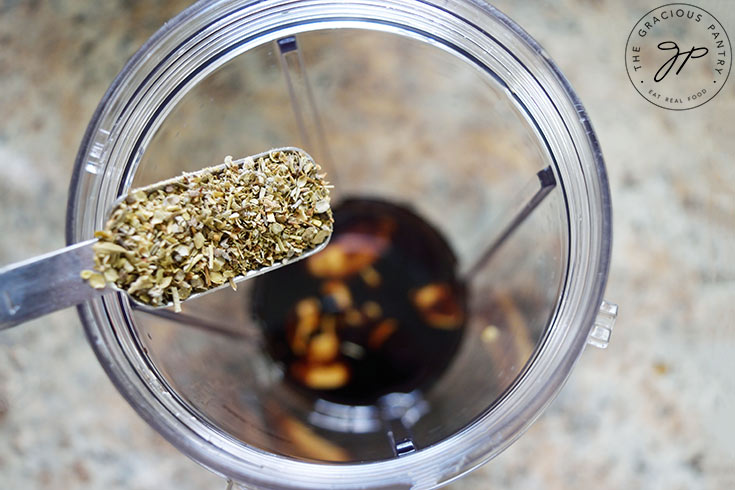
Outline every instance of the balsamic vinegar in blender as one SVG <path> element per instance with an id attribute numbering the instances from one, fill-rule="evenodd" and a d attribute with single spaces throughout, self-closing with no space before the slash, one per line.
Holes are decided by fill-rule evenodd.
<path id="1" fill-rule="evenodd" d="M 369 199 L 349 199 L 334 209 L 334 232 L 329 245 L 321 252 L 307 259 L 256 278 L 253 290 L 253 311 L 263 330 L 271 356 L 284 366 L 286 378 L 296 389 L 310 396 L 348 405 L 370 405 L 386 394 L 426 388 L 442 374 L 459 346 L 467 314 L 465 285 L 458 279 L 455 255 L 439 232 L 409 209 L 385 201 Z"/>

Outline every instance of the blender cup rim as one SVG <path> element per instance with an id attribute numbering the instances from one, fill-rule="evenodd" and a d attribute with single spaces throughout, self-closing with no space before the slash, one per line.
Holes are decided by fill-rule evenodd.
<path id="1" fill-rule="evenodd" d="M 245 456 L 261 459 L 256 464 L 228 451 L 234 447 L 223 438 L 214 443 L 196 430 L 204 426 L 190 426 L 161 401 L 160 396 L 165 394 L 171 403 L 179 403 L 158 380 L 143 379 L 138 371 L 143 364 L 136 365 L 125 346 L 111 341 L 117 334 L 118 325 L 99 325 L 97 317 L 118 299 L 97 300 L 92 304 L 79 305 L 78 309 L 87 337 L 104 369 L 119 391 L 144 419 L 176 447 L 196 461 L 219 474 L 263 485 L 280 485 L 284 488 L 317 488 L 327 482 L 347 488 L 362 488 L 371 473 L 383 471 L 393 485 L 416 484 L 423 488 L 446 484 L 495 456 L 521 435 L 558 393 L 583 349 L 601 301 L 608 272 L 611 249 L 611 204 L 607 178 L 598 141 L 586 113 L 571 86 L 540 45 L 515 23 L 495 8 L 479 0 L 451 0 L 442 4 L 419 0 L 391 0 L 379 3 L 367 0 L 346 3 L 372 6 L 398 4 L 442 11 L 470 25 L 495 42 L 503 44 L 481 27 L 463 18 L 461 14 L 481 16 L 512 37 L 543 65 L 539 70 L 547 70 L 552 76 L 551 84 L 557 84 L 568 113 L 559 115 L 565 125 L 578 124 L 575 128 L 566 127 L 567 131 L 580 131 L 574 148 L 581 161 L 587 160 L 594 174 L 590 178 L 596 195 L 583 197 L 584 203 L 597 205 L 589 225 L 597 228 L 594 245 L 585 257 L 591 264 L 585 271 L 585 298 L 568 307 L 576 309 L 575 322 L 580 324 L 569 338 L 558 340 L 566 343 L 560 359 L 536 372 L 536 376 L 545 375 L 549 383 L 535 386 L 534 392 L 512 399 L 530 370 L 521 373 L 506 394 L 499 399 L 505 412 L 520 420 L 496 420 L 492 440 L 488 442 L 487 424 L 493 409 L 458 433 L 434 445 L 405 456 L 377 462 L 330 465 L 297 461 L 249 448 Z M 289 2 L 264 0 L 249 2 L 226 1 L 212 2 L 202 0 L 180 13 L 153 35 L 128 62 L 112 83 L 94 113 L 82 140 L 72 176 L 67 209 L 67 243 L 75 243 L 82 238 L 81 209 L 92 200 L 81 200 L 87 191 L 84 171 L 96 143 L 100 137 L 100 122 L 120 104 L 119 98 L 136 72 L 148 62 L 152 52 L 190 21 L 217 9 L 225 15 L 231 15 L 239 4 L 244 9 L 262 6 L 263 12 L 274 5 L 330 4 L 319 0 Z M 286 472 L 293 478 L 296 470 L 300 478 L 287 482 L 275 480 Z M 539 356 L 545 345 L 536 348 L 535 359 Z M 264 461 L 271 464 L 269 469 L 258 467 Z M 510 47 L 506 49 L 511 55 L 520 61 Z M 437 470 L 439 460 L 443 466 Z"/>

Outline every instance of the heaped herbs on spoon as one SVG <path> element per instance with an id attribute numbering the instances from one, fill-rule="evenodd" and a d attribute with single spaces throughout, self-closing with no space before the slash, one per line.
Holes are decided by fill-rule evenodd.
<path id="1" fill-rule="evenodd" d="M 228 155 L 224 165 L 168 181 L 165 186 L 153 186 L 132 191 L 113 211 L 103 230 L 94 233 L 99 240 L 94 246 L 96 271 L 84 270 L 81 275 L 92 287 L 103 288 L 110 282 L 140 302 L 153 306 L 172 304 L 180 312 L 180 303 L 192 294 L 206 291 L 227 283 L 236 290 L 235 279 L 247 273 L 298 256 L 323 243 L 332 233 L 333 220 L 329 195 L 330 186 L 319 166 L 304 153 L 297 150 L 278 150 L 237 165 Z"/>

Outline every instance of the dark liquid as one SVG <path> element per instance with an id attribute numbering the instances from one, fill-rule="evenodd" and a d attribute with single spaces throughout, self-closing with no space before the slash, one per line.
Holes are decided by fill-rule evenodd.
<path id="1" fill-rule="evenodd" d="M 456 258 L 443 237 L 431 226 L 411 211 L 393 204 L 377 200 L 353 199 L 344 202 L 334 209 L 335 223 L 333 236 L 327 248 L 318 254 L 292 265 L 257 278 L 254 287 L 254 312 L 263 328 L 271 355 L 285 366 L 287 379 L 298 389 L 314 396 L 338 403 L 359 405 L 375 403 L 381 396 L 394 392 L 407 392 L 429 386 L 443 372 L 459 346 L 466 317 L 465 287 L 456 276 Z"/>

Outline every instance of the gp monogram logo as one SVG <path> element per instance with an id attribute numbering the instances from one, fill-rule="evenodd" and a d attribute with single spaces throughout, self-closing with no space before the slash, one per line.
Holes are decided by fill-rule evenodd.
<path id="1" fill-rule="evenodd" d="M 673 110 L 684 110 L 699 107 L 714 97 L 723 87 L 729 75 L 732 59 L 731 45 L 725 29 L 713 15 L 703 9 L 689 4 L 674 3 L 661 6 L 645 14 L 636 24 L 629 35 L 626 47 L 626 68 L 631 82 L 641 96 L 658 107 Z"/>

